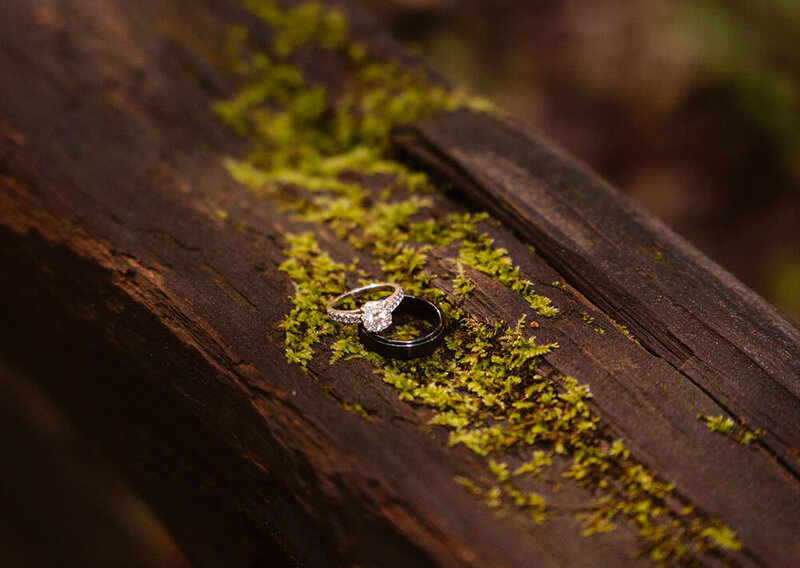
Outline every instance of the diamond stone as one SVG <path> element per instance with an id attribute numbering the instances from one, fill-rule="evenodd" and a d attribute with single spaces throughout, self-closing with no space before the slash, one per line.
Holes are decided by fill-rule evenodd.
<path id="1" fill-rule="evenodd" d="M 361 319 L 366 330 L 373 332 L 379 332 L 389 327 L 392 322 L 391 310 L 380 301 L 366 302 L 362 308 Z"/>

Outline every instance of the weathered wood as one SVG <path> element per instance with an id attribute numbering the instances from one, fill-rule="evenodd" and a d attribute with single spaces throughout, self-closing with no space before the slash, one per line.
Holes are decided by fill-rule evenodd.
<path id="1" fill-rule="evenodd" d="M 436 118 L 397 133 L 398 144 L 433 169 L 444 174 L 533 246 L 580 292 L 614 319 L 627 326 L 646 348 L 671 364 L 733 415 L 750 424 L 764 425 L 769 433 L 764 444 L 796 474 L 800 473 L 797 454 L 800 443 L 800 328 L 658 221 L 625 199 L 585 167 L 519 125 L 466 111 Z"/>
<path id="2" fill-rule="evenodd" d="M 468 111 L 428 118 L 419 124 L 399 129 L 394 138 L 399 149 L 449 181 L 533 246 L 579 292 L 611 318 L 627 327 L 648 351 L 678 372 L 667 382 L 664 373 L 645 372 L 637 362 L 634 380 L 615 383 L 589 381 L 599 402 L 628 439 L 635 439 L 657 470 L 684 481 L 687 495 L 729 518 L 736 518 L 759 534 L 753 538 L 766 543 L 774 535 L 774 518 L 798 519 L 797 487 L 800 476 L 800 328 L 650 215 L 634 205 L 572 157 L 519 124 Z M 716 456 L 710 450 L 702 430 L 690 434 L 692 409 L 711 404 L 746 423 L 765 428 L 766 436 L 758 442 L 766 460 L 753 471 L 753 456 Z M 788 552 L 787 561 L 798 554 L 798 524 L 789 522 L 781 547 Z M 563 372 L 579 372 L 575 354 L 554 353 Z M 583 349 L 604 349 L 601 342 L 586 339 L 578 344 Z M 656 417 L 673 422 L 671 434 L 651 421 Z M 676 453 L 666 446 L 666 440 L 682 440 Z M 637 397 L 639 402 L 618 404 L 621 397 Z M 650 407 L 643 416 L 631 410 Z M 764 467 L 773 470 L 764 479 Z"/>
<path id="3" fill-rule="evenodd" d="M 15 0 L 0 22 L 0 300 L 3 316 L 2 350 L 15 356 L 84 431 L 92 436 L 169 528 L 183 550 L 197 565 L 288 564 L 579 566 L 649 563 L 632 555 L 639 546 L 631 526 L 593 538 L 580 538 L 581 524 L 568 511 L 592 501 L 591 493 L 579 488 L 564 490 L 561 513 L 541 525 L 512 508 L 501 517 L 452 481 L 457 474 L 488 480 L 483 460 L 461 447 L 448 447 L 445 430 L 428 426 L 429 412 L 403 401 L 363 362 L 314 359 L 307 372 L 285 360 L 281 322 L 287 312 L 292 283 L 276 268 L 283 261 L 284 233 L 299 226 L 290 215 L 233 181 L 221 165 L 221 156 L 242 152 L 242 144 L 209 111 L 213 101 L 229 94 L 234 82 L 220 58 L 229 24 L 244 23 L 265 34 L 234 1 L 53 2 L 40 9 Z M 559 306 L 562 315 L 542 323 L 537 335 L 562 346 L 546 356 L 546 370 L 575 376 L 592 387 L 595 409 L 611 432 L 623 436 L 636 457 L 676 484 L 676 506 L 690 503 L 730 524 L 744 542 L 743 551 L 700 557 L 707 563 L 790 566 L 800 557 L 800 484 L 798 480 L 798 331 L 759 299 L 650 218 L 632 208 L 573 162 L 520 129 L 481 115 L 461 114 L 437 118 L 398 134 L 398 144 L 497 213 L 519 235 L 536 245 L 543 257 L 532 253 L 510 231 L 494 226 L 492 236 L 507 249 L 526 275 Z M 514 321 L 529 307 L 517 294 L 476 272 L 477 289 L 464 308 L 481 317 Z M 744 447 L 709 430 L 695 415 L 726 411 L 768 434 L 756 447 Z M 375 265 L 322 227 L 316 235 L 334 255 Z M 436 197 L 432 215 L 468 211 L 459 193 Z M 364 24 L 358 27 L 373 50 L 399 53 L 387 38 Z M 430 271 L 444 275 L 453 270 L 442 253 L 435 253 Z M 343 408 L 342 402 L 361 403 L 373 416 L 369 421 Z M 629 326 L 641 347 L 616 328 L 609 317 Z M 586 324 L 584 315 L 603 323 L 603 336 Z M 53 346 L 48 358 L 39 357 L 42 344 Z M 216 215 L 221 208 L 240 230 Z"/>

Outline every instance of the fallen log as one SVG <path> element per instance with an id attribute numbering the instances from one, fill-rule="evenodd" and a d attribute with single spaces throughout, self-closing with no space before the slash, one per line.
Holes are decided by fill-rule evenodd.
<path id="1" fill-rule="evenodd" d="M 230 1 L 55 2 L 38 5 L 12 0 L 0 24 L 0 271 L 3 354 L 35 379 L 84 435 L 92 439 L 163 523 L 191 563 L 202 565 L 366 565 L 585 566 L 671 564 L 792 566 L 800 557 L 800 330 L 756 295 L 548 142 L 513 122 L 476 109 L 486 105 L 443 85 L 353 8 Z M 361 280 L 394 280 L 444 306 L 450 324 L 447 345 L 430 358 L 404 363 L 381 359 L 360 348 L 352 326 L 331 323 L 321 310 L 326 301 Z"/>

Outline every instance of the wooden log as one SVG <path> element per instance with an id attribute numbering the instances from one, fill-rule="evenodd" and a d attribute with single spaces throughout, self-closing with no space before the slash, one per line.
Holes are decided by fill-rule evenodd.
<path id="1" fill-rule="evenodd" d="M 305 222 L 230 177 L 222 158 L 252 149 L 210 111 L 214 102 L 234 95 L 237 82 L 222 54 L 231 25 L 246 25 L 265 46 L 271 31 L 236 3 L 222 0 L 30 4 L 12 0 L 0 24 L 0 296 L 3 316 L 2 346 L 100 447 L 163 521 L 193 564 L 576 566 L 651 564 L 639 525 L 618 514 L 615 531 L 586 538 L 580 513 L 589 513 L 604 493 L 599 485 L 529 481 L 553 503 L 543 523 L 507 497 L 498 504 L 490 488 L 504 486 L 482 456 L 447 441 L 452 430 L 428 424 L 437 411 L 416 397 L 409 403 L 363 359 L 329 362 L 329 346 L 343 334 L 323 338 L 306 369 L 287 360 L 284 328 L 296 288 L 283 270 L 287 232 L 311 231 L 323 248 L 341 263 L 356 258 L 372 280 L 383 276 L 370 248 L 357 250 L 329 224 Z M 540 318 L 521 295 L 480 270 L 466 269 L 476 288 L 460 306 L 477 321 L 516 322 L 524 312 L 538 323 L 538 342 L 560 344 L 524 373 L 558 384 L 564 374 L 590 386 L 599 449 L 622 437 L 633 458 L 608 462 L 614 468 L 643 464 L 676 487 L 662 498 L 641 492 L 640 502 L 665 509 L 658 517 L 675 521 L 676 532 L 728 534 L 707 520 L 718 517 L 737 534 L 735 544 L 668 557 L 686 563 L 791 566 L 800 558 L 800 484 L 798 480 L 798 329 L 651 218 L 631 206 L 569 158 L 520 128 L 486 115 L 460 112 L 397 131 L 397 147 L 454 182 L 455 192 L 433 195 L 423 217 L 440 220 L 472 211 L 465 194 L 508 224 L 483 227 L 520 267 L 520 272 L 561 311 L 555 318 Z M 347 92 L 348 74 L 332 59 L 301 54 L 298 65 L 332 92 Z M 396 57 L 406 66 L 414 65 L 386 36 L 354 12 L 354 31 L 373 58 Z M 457 272 L 450 244 L 430 248 L 425 271 L 449 299 Z M 727 415 L 767 432 L 747 445 L 712 431 L 696 415 Z M 378 205 L 386 183 L 373 176 L 344 172 L 360 182 Z M 576 456 L 553 453 L 556 480 Z M 454 481 L 471 478 L 484 490 L 479 498 Z M 490 458 L 511 463 L 520 456 L 495 453 Z M 612 321 L 629 326 L 637 344 Z M 302 189 L 284 188 L 283 201 Z"/>
<path id="2" fill-rule="evenodd" d="M 532 245 L 588 299 L 631 330 L 645 348 L 672 365 L 739 420 L 763 425 L 770 434 L 763 442 L 791 471 L 800 472 L 795 452 L 800 443 L 800 422 L 797 417 L 800 388 L 800 331 L 797 326 L 654 218 L 619 195 L 616 191 L 575 160 L 521 126 L 476 113 L 462 112 L 431 119 L 396 133 L 399 146 L 448 178 Z"/>
<path id="3" fill-rule="evenodd" d="M 625 325 L 654 358 L 666 362 L 677 374 L 679 383 L 670 384 L 649 371 L 634 381 L 590 383 L 599 400 L 603 390 L 604 413 L 648 454 L 648 462 L 672 479 L 682 478 L 693 501 L 715 508 L 707 499 L 730 503 L 744 524 L 770 523 L 779 507 L 788 506 L 785 519 L 797 517 L 795 493 L 800 466 L 797 456 L 800 445 L 800 331 L 797 326 L 653 217 L 634 205 L 568 154 L 519 124 L 468 111 L 435 117 L 396 131 L 395 141 L 399 149 L 448 180 L 529 243 L 584 296 L 616 322 Z M 734 466 L 741 458 L 715 458 L 700 432 L 687 436 L 689 407 L 711 402 L 741 422 L 763 425 L 766 434 L 758 443 L 766 459 L 759 471 L 770 461 L 773 481 L 751 476 L 749 455 L 743 458 L 749 465 Z M 797 527 L 791 522 L 781 548 L 790 553 L 785 561 L 797 554 Z M 572 354 L 557 363 L 564 372 L 579 374 L 576 355 Z M 767 497 L 781 477 L 786 480 L 787 495 Z M 664 441 L 681 439 L 679 452 L 669 452 Z M 653 418 L 673 422 L 670 434 Z M 667 393 L 675 388 L 676 399 Z M 702 446 L 692 451 L 695 441 Z"/>

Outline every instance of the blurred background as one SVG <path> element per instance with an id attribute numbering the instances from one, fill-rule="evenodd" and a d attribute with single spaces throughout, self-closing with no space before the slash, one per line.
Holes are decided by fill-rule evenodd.
<path id="1" fill-rule="evenodd" d="M 445 78 L 493 101 L 501 110 L 526 121 L 560 143 L 795 320 L 800 322 L 800 0 L 761 0 L 741 3 L 719 0 L 361 0 L 368 10 L 400 39 L 423 56 Z"/>

